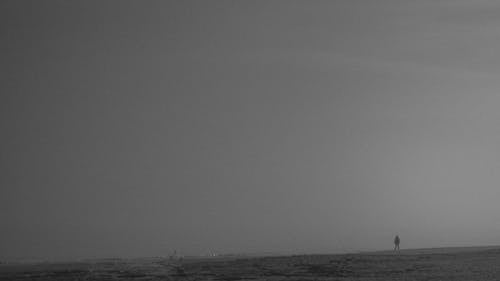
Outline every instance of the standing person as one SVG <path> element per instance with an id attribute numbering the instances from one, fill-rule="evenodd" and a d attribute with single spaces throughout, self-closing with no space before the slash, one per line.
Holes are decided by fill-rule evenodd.
<path id="1" fill-rule="evenodd" d="M 395 243 L 394 250 L 394 251 L 398 250 L 399 252 L 400 246 L 399 248 L 400 243 L 400 239 L 398 235 L 396 235 L 394 239 L 394 245 Z"/>

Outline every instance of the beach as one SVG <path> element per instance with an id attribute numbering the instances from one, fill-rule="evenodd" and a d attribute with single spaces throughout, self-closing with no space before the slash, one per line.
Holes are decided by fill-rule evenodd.
<path id="1" fill-rule="evenodd" d="M 468 247 L 466 248 L 442 248 L 402 250 L 398 252 L 387 251 L 332 255 L 304 255 L 260 257 L 189 258 L 182 259 L 154 258 L 132 259 L 108 259 L 61 263 L 51 263 L 50 262 L 5 264 L 0 265 L 0 280 L 195 280 L 221 280 L 225 281 L 248 280 L 496 280 L 500 279 L 500 247 Z"/>

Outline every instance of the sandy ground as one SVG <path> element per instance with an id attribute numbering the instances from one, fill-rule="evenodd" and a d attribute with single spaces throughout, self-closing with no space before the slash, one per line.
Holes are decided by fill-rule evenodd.
<path id="1" fill-rule="evenodd" d="M 500 247 L 486 247 L 484 248 L 450 248 L 406 250 L 396 253 L 391 251 L 340 255 L 305 255 L 295 256 L 225 259 L 185 259 L 181 261 L 157 258 L 128 260 L 116 259 L 68 263 L 8 264 L 0 264 L 0 280 L 222 280 L 226 281 L 239 280 L 401 280 L 500 280 Z"/>

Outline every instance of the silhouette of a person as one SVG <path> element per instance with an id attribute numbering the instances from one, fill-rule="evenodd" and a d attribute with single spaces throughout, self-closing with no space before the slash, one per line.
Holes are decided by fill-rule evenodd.
<path id="1" fill-rule="evenodd" d="M 394 239 L 394 244 L 395 244 L 394 249 L 395 250 L 393 251 L 398 250 L 401 248 L 399 247 L 400 243 L 400 239 L 398 235 L 396 235 Z"/>

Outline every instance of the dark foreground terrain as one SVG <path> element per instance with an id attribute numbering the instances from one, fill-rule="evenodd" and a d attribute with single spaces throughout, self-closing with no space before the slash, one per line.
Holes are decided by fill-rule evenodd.
<path id="1" fill-rule="evenodd" d="M 151 259 L 123 260 L 119 259 L 66 263 L 0 264 L 0 280 L 222 280 L 226 281 L 241 280 L 429 280 L 500 280 L 500 248 L 449 248 L 400 251 L 400 253 L 383 252 L 337 255 L 307 255 L 299 256 L 223 259 L 186 259 L 182 261 L 157 258 Z"/>

